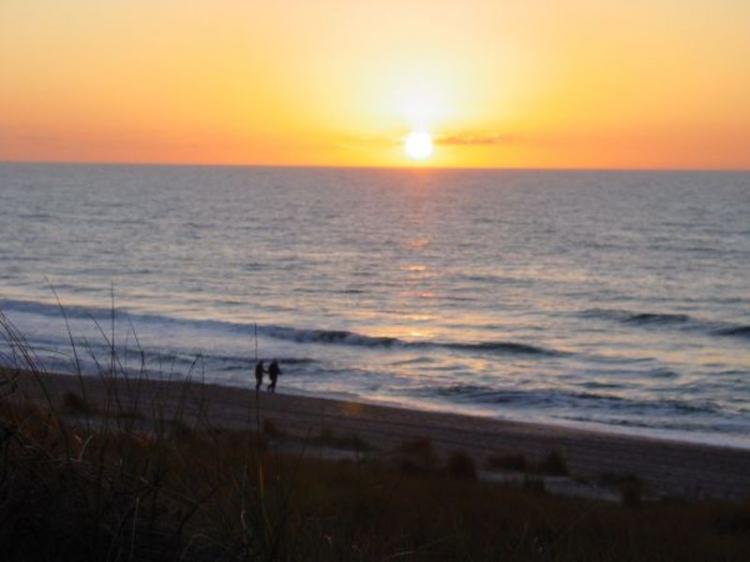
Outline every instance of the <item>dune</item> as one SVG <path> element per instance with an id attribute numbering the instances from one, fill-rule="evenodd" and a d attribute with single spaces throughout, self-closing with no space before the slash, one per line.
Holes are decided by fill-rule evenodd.
<path id="1" fill-rule="evenodd" d="M 47 374 L 36 376 L 22 372 L 16 379 L 17 387 L 12 399 L 42 403 L 47 400 L 41 386 L 46 388 L 54 407 L 62 407 L 66 398 L 81 396 L 98 411 L 105 411 L 115 403 L 143 419 L 152 416 L 156 405 L 168 412 L 184 408 L 185 419 L 213 428 L 236 429 L 255 429 L 259 425 L 304 440 L 324 433 L 353 436 L 373 454 L 385 454 L 407 441 L 428 440 L 438 454 L 445 456 L 459 451 L 472 457 L 478 467 L 484 467 L 490 457 L 524 458 L 531 464 L 541 462 L 553 452 L 564 459 L 566 472 L 577 480 L 595 482 L 608 479 L 637 478 L 654 497 L 739 499 L 750 497 L 750 450 L 623 435 L 532 423 L 515 422 L 446 413 L 420 411 L 347 401 L 279 393 L 274 394 L 193 382 L 125 379 Z"/>

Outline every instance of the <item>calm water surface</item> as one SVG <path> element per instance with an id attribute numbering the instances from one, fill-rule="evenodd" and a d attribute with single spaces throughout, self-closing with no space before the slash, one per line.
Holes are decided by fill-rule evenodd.
<path id="1" fill-rule="evenodd" d="M 71 370 L 70 344 L 50 284 L 62 298 L 79 344 L 106 357 L 96 322 L 108 325 L 111 283 L 114 287 L 117 313 L 116 339 L 123 361 L 137 369 L 139 344 L 153 376 L 198 376 L 227 385 L 249 385 L 256 323 L 260 357 L 279 357 L 284 372 L 279 389 L 526 420 L 590 425 L 606 429 L 750 446 L 750 173 L 671 173 L 381 170 L 0 165 L 0 309 L 26 334 L 50 369 Z M 6 363 L 9 349 L 0 345 Z"/>

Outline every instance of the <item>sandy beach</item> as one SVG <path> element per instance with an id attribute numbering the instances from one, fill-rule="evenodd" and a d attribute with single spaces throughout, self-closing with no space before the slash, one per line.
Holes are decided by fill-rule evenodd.
<path id="1" fill-rule="evenodd" d="M 512 422 L 444 413 L 420 411 L 280 393 L 273 394 L 207 384 L 145 380 L 129 380 L 47 374 L 38 379 L 28 374 L 20 374 L 13 399 L 43 403 L 47 400 L 39 383 L 43 382 L 55 407 L 60 407 L 66 394 L 85 395 L 86 401 L 103 410 L 114 407 L 115 402 L 144 419 L 153 416 L 157 405 L 167 413 L 184 407 L 186 419 L 209 428 L 250 429 L 269 423 L 285 434 L 305 438 L 327 431 L 342 435 L 356 435 L 376 454 L 392 450 L 401 443 L 417 439 L 428 439 L 440 455 L 460 451 L 473 457 L 478 466 L 483 466 L 490 455 L 520 455 L 535 463 L 555 451 L 563 456 L 571 477 L 584 481 L 596 481 L 606 478 L 637 477 L 653 497 L 742 499 L 750 496 L 750 454 L 748 450 L 594 432 L 557 426 Z"/>

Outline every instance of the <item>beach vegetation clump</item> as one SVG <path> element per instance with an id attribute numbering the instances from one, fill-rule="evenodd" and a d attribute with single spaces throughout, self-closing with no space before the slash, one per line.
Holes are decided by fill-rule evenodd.
<path id="1" fill-rule="evenodd" d="M 552 451 L 537 463 L 529 462 L 524 455 L 516 454 L 495 454 L 489 455 L 486 459 L 485 465 L 488 470 L 495 471 L 510 471 L 527 473 L 532 474 L 542 474 L 552 476 L 566 476 L 570 474 L 565 459 L 559 451 Z"/>
<path id="2" fill-rule="evenodd" d="M 624 506 L 634 507 L 640 506 L 642 502 L 642 494 L 641 487 L 638 482 L 624 482 L 620 489 L 621 501 Z"/>
<path id="3" fill-rule="evenodd" d="M 554 476 L 565 476 L 569 474 L 567 464 L 562 454 L 558 451 L 552 451 L 538 464 L 538 469 L 541 473 Z"/>
<path id="4" fill-rule="evenodd" d="M 495 471 L 502 471 L 506 470 L 511 471 L 524 472 L 530 467 L 525 456 L 520 454 L 512 454 L 508 455 L 498 454 L 492 454 L 487 457 L 485 465 L 488 470 Z"/>
<path id="5" fill-rule="evenodd" d="M 720 535 L 730 535 L 750 537 L 750 497 L 747 500 L 723 510 L 717 514 L 714 524 L 715 528 Z"/>
<path id="6" fill-rule="evenodd" d="M 597 479 L 600 485 L 614 489 L 619 492 L 621 504 L 628 507 L 637 507 L 641 505 L 646 487 L 645 482 L 641 478 L 634 474 L 617 474 L 607 473 L 602 475 Z M 663 503 L 675 505 L 684 505 L 684 501 L 677 498 L 663 498 Z"/>
<path id="7" fill-rule="evenodd" d="M 546 491 L 546 487 L 544 478 L 528 474 L 523 477 L 523 489 L 531 491 L 537 493 L 543 493 Z"/>
<path id="8" fill-rule="evenodd" d="M 184 421 L 180 419 L 176 419 L 171 422 L 171 430 L 170 437 L 184 441 L 190 440 L 198 438 L 198 435 L 194 428 Z"/>
<path id="9" fill-rule="evenodd" d="M 323 426 L 317 438 L 313 440 L 314 444 L 333 448 L 363 452 L 371 450 L 370 444 L 357 434 L 348 434 L 342 435 L 337 433 L 328 426 Z"/>
<path id="10" fill-rule="evenodd" d="M 436 461 L 436 455 L 432 441 L 428 438 L 417 438 L 414 439 L 403 441 L 398 448 L 399 452 L 418 460 L 426 465 L 433 465 Z"/>
<path id="11" fill-rule="evenodd" d="M 634 475 L 630 475 L 620 480 L 618 487 L 620 491 L 621 502 L 624 506 L 633 507 L 641 506 L 644 486 L 643 480 Z"/>
<path id="12" fill-rule="evenodd" d="M 396 448 L 396 454 L 397 464 L 404 473 L 411 474 L 422 474 L 435 473 L 438 469 L 438 459 L 431 440 L 427 438 L 417 438 L 404 441 Z"/>
<path id="13" fill-rule="evenodd" d="M 85 400 L 79 395 L 73 392 L 66 392 L 63 396 L 63 406 L 66 412 L 70 414 L 88 416 L 97 414 L 98 410 L 87 401 Z"/>
<path id="14" fill-rule="evenodd" d="M 263 420 L 262 425 L 263 433 L 270 438 L 275 439 L 283 437 L 284 433 L 273 420 L 267 418 Z"/>
<path id="15" fill-rule="evenodd" d="M 454 479 L 474 482 L 478 480 L 478 474 L 475 462 L 470 456 L 462 452 L 453 452 L 448 458 L 446 466 L 447 472 L 450 477 Z"/>

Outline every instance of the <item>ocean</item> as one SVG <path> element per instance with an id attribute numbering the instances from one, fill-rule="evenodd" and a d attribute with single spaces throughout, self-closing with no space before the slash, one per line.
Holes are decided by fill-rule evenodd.
<path id="1" fill-rule="evenodd" d="M 113 301 L 118 361 L 136 373 L 143 365 L 151 377 L 200 379 L 225 385 L 251 387 L 254 358 L 278 358 L 283 371 L 278 391 L 347 398 L 426 409 L 750 447 L 750 173 L 556 171 L 125 166 L 1 164 L 0 169 L 0 310 L 26 337 L 49 371 L 73 372 L 75 363 L 58 296 L 87 374 L 108 363 Z M 12 349 L 0 337 L 0 363 L 13 363 Z"/>

